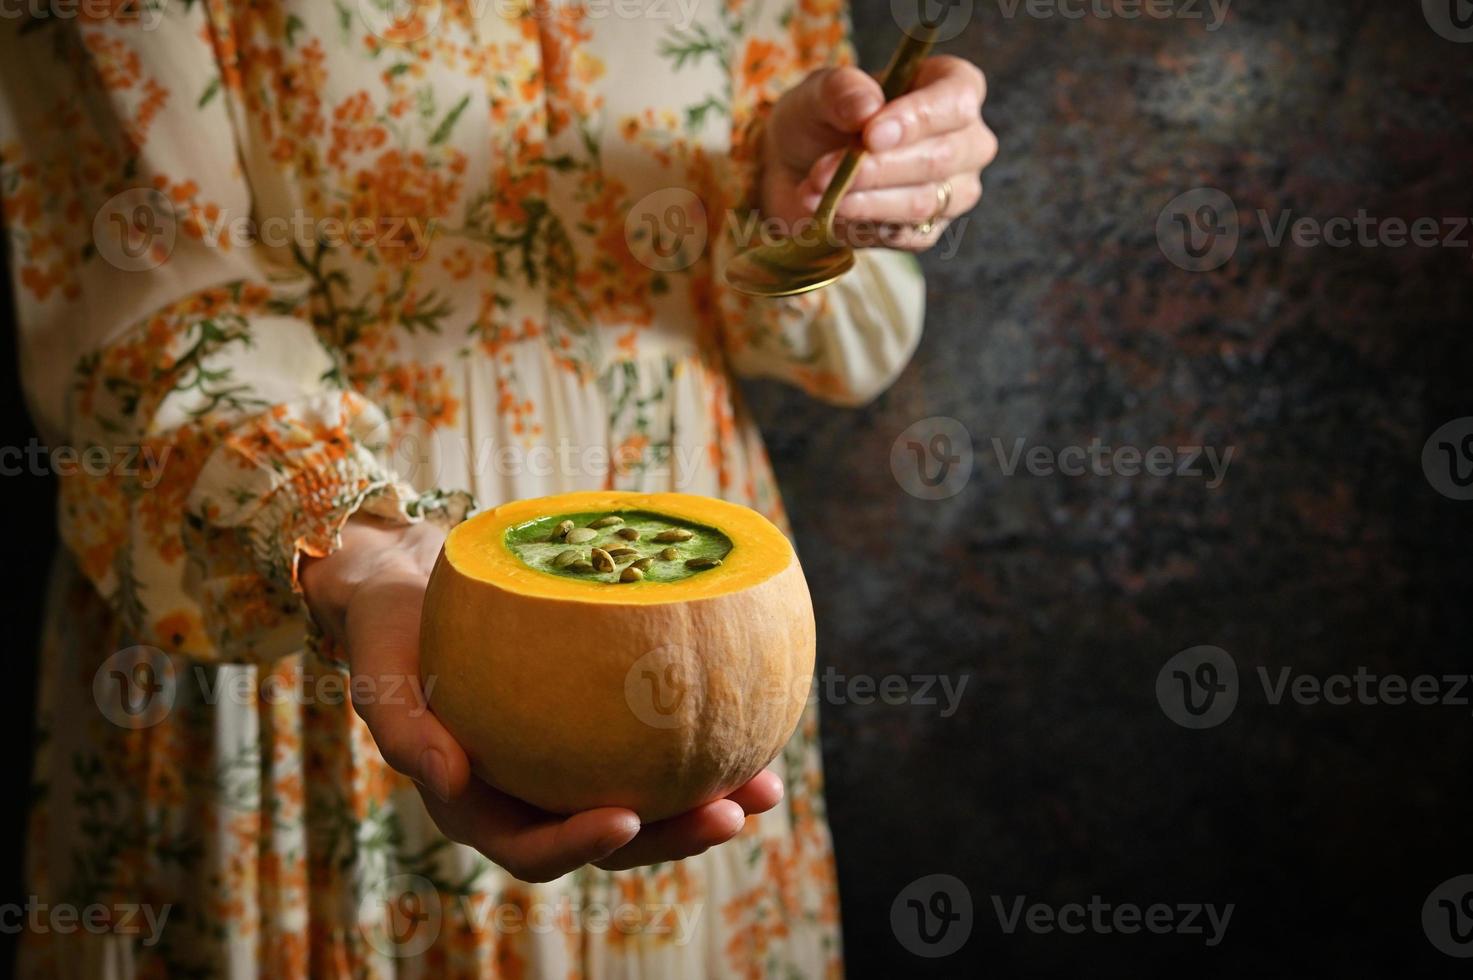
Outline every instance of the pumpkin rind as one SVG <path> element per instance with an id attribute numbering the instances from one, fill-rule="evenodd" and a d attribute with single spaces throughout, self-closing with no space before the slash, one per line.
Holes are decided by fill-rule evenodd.
<path id="1" fill-rule="evenodd" d="M 482 513 L 453 531 L 430 579 L 422 618 L 421 669 L 435 713 L 466 749 L 476 774 L 501 790 L 551 812 L 569 813 L 600 806 L 628 806 L 647 822 L 669 817 L 729 793 L 755 775 L 778 754 L 798 723 L 811 683 L 816 638 L 811 603 L 801 568 L 788 540 L 765 518 L 736 504 L 692 495 L 594 492 L 516 502 Z M 552 513 L 622 510 L 658 512 L 720 529 L 735 545 L 722 566 L 676 582 L 614 584 L 562 578 L 526 567 L 503 543 L 506 528 Z"/>

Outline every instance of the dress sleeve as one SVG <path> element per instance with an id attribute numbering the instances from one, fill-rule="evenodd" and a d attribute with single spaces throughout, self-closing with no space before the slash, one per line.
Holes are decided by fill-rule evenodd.
<path id="1" fill-rule="evenodd" d="M 741 229 L 755 227 L 755 198 L 762 129 L 776 99 L 815 69 L 853 62 L 845 0 L 771 0 L 763 4 L 731 4 L 742 11 L 737 45 L 731 62 L 733 122 L 731 163 L 726 204 L 733 219 L 724 222 L 715 244 L 717 294 L 722 320 L 722 343 L 735 372 L 744 376 L 773 378 L 791 383 L 822 400 L 843 405 L 865 404 L 887 388 L 908 363 L 920 339 L 925 307 L 925 282 L 918 262 L 909 253 L 880 249 L 862 249 L 852 272 L 832 287 L 788 300 L 752 299 L 726 287 L 723 268 L 740 247 Z"/>
<path id="2" fill-rule="evenodd" d="M 5 18 L 0 24 L 0 179 L 27 400 L 59 478 L 61 539 L 83 572 L 120 614 L 128 641 L 209 660 L 259 663 L 302 649 L 308 625 L 295 574 L 300 556 L 330 553 L 347 518 L 360 508 L 393 520 L 460 519 L 470 505 L 464 493 L 419 493 L 397 478 L 383 451 L 388 422 L 378 407 L 342 382 L 341 353 L 311 323 L 307 289 L 298 277 L 283 276 L 256 247 L 207 233 L 251 214 L 252 198 L 222 78 L 222 48 L 205 5 L 115 5 L 122 13 L 103 19 Z"/>

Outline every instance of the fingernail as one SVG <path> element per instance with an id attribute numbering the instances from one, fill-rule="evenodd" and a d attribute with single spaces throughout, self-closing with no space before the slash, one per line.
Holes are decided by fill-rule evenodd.
<path id="1" fill-rule="evenodd" d="M 420 771 L 424 779 L 424 783 L 443 801 L 448 801 L 450 793 L 448 766 L 442 752 L 433 748 L 427 748 L 422 754 L 419 761 Z"/>
<path id="2" fill-rule="evenodd" d="M 599 841 L 597 847 L 603 855 L 607 855 L 622 847 L 632 839 L 633 835 L 629 834 L 627 828 L 609 833 Z"/>
<path id="3" fill-rule="evenodd" d="M 896 120 L 885 120 L 874 127 L 870 132 L 868 139 L 869 146 L 872 150 L 881 151 L 889 149 L 899 144 L 902 137 L 902 127 Z"/>
<path id="4" fill-rule="evenodd" d="M 865 120 L 876 111 L 875 101 L 871 95 L 862 93 L 849 96 L 840 103 L 839 112 L 841 120 L 853 125 L 857 125 Z"/>

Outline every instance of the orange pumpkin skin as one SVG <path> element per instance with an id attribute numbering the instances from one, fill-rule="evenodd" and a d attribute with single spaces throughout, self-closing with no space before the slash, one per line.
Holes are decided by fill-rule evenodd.
<path id="1" fill-rule="evenodd" d="M 814 663 L 815 630 L 811 601 L 798 559 L 781 531 L 752 510 L 714 499 L 680 494 L 640 494 L 611 492 L 575 493 L 505 505 L 475 517 L 452 532 L 428 583 L 421 628 L 421 672 L 434 712 L 468 752 L 475 774 L 497 788 L 550 812 L 565 814 L 602 806 L 627 806 L 647 822 L 676 815 L 728 794 L 761 771 L 779 753 L 796 728 L 809 693 Z M 718 528 L 735 544 L 722 566 L 678 582 L 613 584 L 549 575 L 525 566 L 504 544 L 505 529 L 546 515 L 622 511 L 653 512 Z"/>

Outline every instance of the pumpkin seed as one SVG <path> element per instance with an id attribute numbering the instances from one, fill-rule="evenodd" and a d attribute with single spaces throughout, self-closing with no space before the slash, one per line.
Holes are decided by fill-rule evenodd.
<path id="1" fill-rule="evenodd" d="M 565 568 L 581 559 L 581 553 L 576 549 L 570 549 L 562 552 L 555 557 L 552 562 L 553 566 L 559 568 Z"/>
<path id="2" fill-rule="evenodd" d="M 556 527 L 552 533 L 550 541 L 564 541 L 574 528 L 574 523 L 570 520 L 562 520 Z"/>
<path id="3" fill-rule="evenodd" d="M 640 530 L 630 527 L 624 527 L 615 532 L 618 536 L 628 541 L 637 541 L 640 537 Z"/>
<path id="4" fill-rule="evenodd" d="M 645 572 L 653 565 L 655 559 L 646 557 L 636 561 L 629 567 Z"/>
<path id="5" fill-rule="evenodd" d="M 655 536 L 654 541 L 662 543 L 684 542 L 689 540 L 694 536 L 693 532 L 687 529 L 671 529 L 662 532 Z"/>
<path id="6" fill-rule="evenodd" d="M 591 550 L 590 558 L 592 567 L 595 571 L 606 572 L 610 572 L 614 570 L 614 563 L 613 559 L 608 552 L 596 547 Z"/>
<path id="7" fill-rule="evenodd" d="M 695 570 L 701 570 L 713 568 L 722 565 L 722 560 L 718 558 L 706 557 L 689 559 L 685 564 L 688 569 Z"/>
<path id="8" fill-rule="evenodd" d="M 672 561 L 678 558 L 680 553 L 675 547 L 668 547 L 659 552 L 659 558 L 664 561 Z"/>
<path id="9" fill-rule="evenodd" d="M 585 573 L 592 572 L 594 569 L 592 564 L 586 560 L 579 560 L 567 566 L 567 570 L 572 572 Z"/>
<path id="10" fill-rule="evenodd" d="M 578 544 L 585 543 L 594 540 L 598 535 L 598 531 L 588 528 L 579 528 L 571 531 L 566 535 L 566 539 L 569 543 Z"/>
<path id="11" fill-rule="evenodd" d="M 620 576 L 620 581 L 627 583 L 641 581 L 644 577 L 643 571 L 636 567 L 632 566 L 624 569 Z"/>
<path id="12" fill-rule="evenodd" d="M 624 522 L 623 518 L 613 515 L 609 515 L 594 521 L 587 526 L 590 528 L 597 529 L 601 529 L 618 525 Z"/>
<path id="13" fill-rule="evenodd" d="M 637 549 L 629 547 L 622 546 L 605 549 L 611 557 L 618 558 L 637 554 Z"/>

